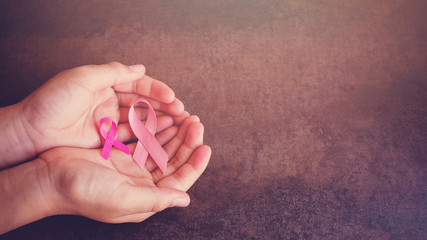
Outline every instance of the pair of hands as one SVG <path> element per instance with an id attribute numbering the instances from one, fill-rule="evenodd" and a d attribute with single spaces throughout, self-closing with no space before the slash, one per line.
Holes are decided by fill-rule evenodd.
<path id="1" fill-rule="evenodd" d="M 81 215 L 104 222 L 141 222 L 156 212 L 172 206 L 188 206 L 190 199 L 186 192 L 206 168 L 211 154 L 210 148 L 203 144 L 203 126 L 197 116 L 191 116 L 185 111 L 182 102 L 175 98 L 174 92 L 165 84 L 146 75 L 143 65 L 127 66 L 114 62 L 105 65 L 85 66 L 65 71 L 55 76 L 21 102 L 5 110 L 5 115 L 9 116 L 12 133 L 8 140 L 0 140 L 7 153 L 0 159 L 0 168 L 8 167 L 38 155 L 39 157 L 25 164 L 5 170 L 0 173 L 7 172 L 7 182 L 21 182 L 17 177 L 20 171 L 30 172 L 29 177 L 34 176 L 36 189 L 30 195 L 39 205 L 39 216 L 28 217 L 15 215 L 16 221 L 9 224 L 3 232 L 45 216 L 60 214 L 74 214 Z M 134 162 L 131 156 L 113 148 L 108 160 L 103 159 L 100 155 L 102 139 L 99 134 L 99 120 L 103 117 L 108 116 L 118 123 L 117 139 L 122 142 L 136 140 L 128 123 L 128 112 L 133 99 L 144 95 L 158 112 L 158 127 L 156 137 L 167 153 L 170 159 L 165 176 L 157 168 L 153 161 L 149 158 L 143 172 Z M 137 112 L 143 120 L 147 113 L 142 109 Z M 129 144 L 132 154 L 136 144 Z M 15 203 L 25 204 L 21 199 Z M 3 189 L 14 189 L 12 185 Z M 21 210 L 26 207 L 18 206 Z M 14 200 L 10 196 L 7 200 Z"/>

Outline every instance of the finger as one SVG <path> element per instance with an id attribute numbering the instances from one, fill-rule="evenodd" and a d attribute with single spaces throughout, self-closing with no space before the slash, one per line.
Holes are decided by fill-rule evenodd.
<path id="1" fill-rule="evenodd" d="M 184 111 L 184 105 L 180 100 L 176 98 L 169 103 L 163 103 L 151 98 L 146 98 L 147 100 L 150 104 L 155 110 L 159 110 L 172 115 L 177 116 L 181 115 Z M 117 93 L 117 96 L 119 100 L 119 105 L 121 106 L 125 106 L 130 107 L 133 102 L 136 98 L 140 97 L 141 96 L 136 94 L 130 93 Z M 145 104 L 142 104 L 137 106 L 145 106 Z"/>
<path id="2" fill-rule="evenodd" d="M 128 107 L 120 107 L 119 109 L 120 117 L 119 122 L 122 123 L 129 122 L 129 112 L 130 108 Z M 137 115 L 139 119 L 144 120 L 147 118 L 148 114 L 148 108 L 138 107 L 133 108 L 135 109 L 136 115 Z M 165 113 L 158 111 L 155 110 L 156 116 L 157 117 L 159 117 L 165 115 Z M 174 123 L 175 121 L 175 116 L 174 118 Z"/>
<path id="3" fill-rule="evenodd" d="M 129 123 L 120 123 L 119 125 L 118 123 L 117 139 L 121 142 L 126 142 L 130 141 L 135 140 L 137 139 L 132 130 Z M 172 126 L 173 126 L 173 120 L 170 116 L 166 115 L 162 115 L 164 116 L 159 116 L 157 119 L 157 126 L 156 133 L 160 132 Z M 145 120 L 141 122 L 145 123 Z"/>
<path id="4" fill-rule="evenodd" d="M 119 105 L 122 106 L 130 107 L 134 101 L 135 100 L 140 97 L 141 97 L 141 95 L 133 93 L 116 93 L 119 103 Z M 159 101 L 153 100 L 149 98 L 145 97 L 150 103 L 153 107 L 153 104 L 156 104 L 157 106 L 161 103 Z"/>
<path id="5" fill-rule="evenodd" d="M 67 81 L 71 81 L 76 84 L 84 87 L 88 89 L 93 92 L 107 87 L 111 87 L 117 84 L 122 84 L 126 83 L 131 84 L 135 81 L 142 78 L 145 73 L 145 67 L 142 65 L 136 65 L 129 67 L 117 62 L 111 62 L 111 63 L 100 65 L 87 65 L 67 70 L 61 73 L 63 79 Z"/>
<path id="6" fill-rule="evenodd" d="M 203 125 L 199 122 L 192 122 L 189 128 L 183 144 L 180 147 L 172 159 L 167 163 L 167 169 L 165 174 L 162 173 L 160 169 L 156 169 L 152 174 L 153 180 L 156 183 L 161 179 L 173 174 L 183 165 L 188 161 L 193 153 L 197 148 L 203 144 L 203 135 L 204 129 Z"/>
<path id="7" fill-rule="evenodd" d="M 162 146 L 166 144 L 178 133 L 178 129 L 176 126 L 172 126 L 160 132 L 155 136 L 160 145 L 162 145 Z"/>
<path id="8" fill-rule="evenodd" d="M 136 81 L 130 82 L 125 82 L 118 84 L 114 86 L 115 91 L 120 92 L 133 93 L 144 96 L 149 97 L 163 103 L 171 103 L 175 99 L 175 95 L 172 89 L 162 82 L 158 80 L 152 78 L 146 75 Z"/>
<path id="9" fill-rule="evenodd" d="M 182 166 L 173 174 L 161 180 L 156 184 L 157 186 L 166 187 L 177 189 L 183 191 L 187 191 L 192 186 L 205 170 L 209 162 L 212 152 L 210 147 L 206 145 L 202 145 L 196 149 L 196 150 L 187 162 Z"/>
<path id="10" fill-rule="evenodd" d="M 133 143 L 127 144 L 128 148 L 129 146 L 130 155 L 134 155 L 133 154 L 137 145 L 137 143 L 135 142 Z"/>
<path id="11" fill-rule="evenodd" d="M 176 136 L 167 144 L 163 147 L 166 152 L 168 155 L 169 159 L 172 159 L 176 152 L 182 144 L 183 143 L 189 127 L 192 122 L 198 122 L 199 118 L 197 116 L 193 115 L 193 116 L 188 117 L 184 122 L 180 128 Z M 157 168 L 157 166 L 154 162 L 151 157 L 149 157 L 146 166 L 148 171 L 152 172 L 153 171 Z"/>
<path id="12" fill-rule="evenodd" d="M 182 124 L 185 119 L 190 116 L 189 112 L 185 111 L 180 115 L 178 116 L 174 116 L 174 124 L 178 126 Z"/>
<path id="13" fill-rule="evenodd" d="M 163 210 L 169 207 L 186 207 L 190 202 L 190 197 L 185 192 L 170 188 L 147 187 L 143 187 L 135 185 L 127 184 L 122 184 L 115 192 L 115 196 L 111 197 L 117 201 L 111 201 L 111 206 L 115 206 L 119 212 L 123 213 L 123 215 L 130 214 L 144 213 L 151 212 L 158 212 Z"/>

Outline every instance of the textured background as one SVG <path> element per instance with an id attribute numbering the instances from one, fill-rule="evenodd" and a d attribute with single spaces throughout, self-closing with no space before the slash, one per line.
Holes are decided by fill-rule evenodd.
<path id="1" fill-rule="evenodd" d="M 199 115 L 206 128 L 205 142 L 213 148 L 213 156 L 206 172 L 190 191 L 193 203 L 186 209 L 168 209 L 139 224 L 106 224 L 75 216 L 55 216 L 25 226 L 3 235 L 3 239 L 231 239 L 427 239 L 427 2 L 423 0 L 357 0 L 352 1 L 330 0 L 275 1 L 235 0 L 119 1 L 109 0 L 63 1 L 50 0 L 46 1 L 0 1 L 0 102 L 2 107 L 19 101 L 56 73 L 75 66 L 118 61 L 128 64 L 143 63 L 147 69 L 147 74 L 163 81 L 172 87 L 191 113 Z"/>

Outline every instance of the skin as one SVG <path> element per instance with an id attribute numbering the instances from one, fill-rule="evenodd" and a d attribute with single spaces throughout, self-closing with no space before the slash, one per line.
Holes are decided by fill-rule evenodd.
<path id="1" fill-rule="evenodd" d="M 203 126 L 197 116 L 190 116 L 171 89 L 161 82 L 145 75 L 145 68 L 141 65 L 130 67 L 115 62 L 104 65 L 85 66 L 65 71 L 57 75 L 21 102 L 15 105 L 0 109 L 0 125 L 6 138 L 0 139 L 0 168 L 9 168 L 0 171 L 0 234 L 45 217 L 60 214 L 68 214 L 81 215 L 100 221 L 112 223 L 129 222 L 140 222 L 157 212 L 169 207 L 186 207 L 190 201 L 187 191 L 205 170 L 211 155 L 211 149 L 203 143 Z M 107 161 L 100 156 L 102 140 L 99 134 L 99 120 L 105 116 L 111 116 L 118 124 L 118 139 L 123 142 L 135 139 L 128 122 L 127 115 L 131 102 L 138 96 L 146 96 L 156 111 L 158 118 L 158 127 L 156 137 L 170 158 L 165 175 L 159 170 L 153 160 L 149 157 L 144 169 L 140 169 L 131 157 L 136 144 L 130 144 L 131 156 L 113 148 Z M 137 113 L 142 120 L 147 114 L 144 109 L 138 108 Z M 20 163 L 17 167 L 9 167 Z M 35 158 L 25 163 L 21 162 Z"/>
<path id="2" fill-rule="evenodd" d="M 101 146 L 102 139 L 99 135 L 99 122 L 102 117 L 109 116 L 116 122 L 120 121 L 118 128 L 118 140 L 127 142 L 133 138 L 126 116 L 130 105 L 134 99 L 140 96 L 147 96 L 153 108 L 166 114 L 165 118 L 173 118 L 181 120 L 188 116 L 181 101 L 176 98 L 174 92 L 165 84 L 146 75 L 144 66 L 140 65 L 129 67 L 116 62 L 103 65 L 89 65 L 76 68 L 59 73 L 22 101 L 14 105 L 0 109 L 1 120 L 0 125 L 8 137 L 0 139 L 0 151 L 6 153 L 0 160 L 0 169 L 12 166 L 35 157 L 40 153 L 57 146 L 69 146 L 87 148 L 97 148 Z"/>
<path id="3" fill-rule="evenodd" d="M 155 136 L 163 146 L 170 159 L 165 176 L 155 166 L 153 160 L 149 159 L 150 164 L 141 171 L 130 156 L 114 148 L 107 161 L 100 156 L 100 149 L 88 149 L 64 147 L 52 149 L 42 154 L 35 160 L 7 170 L 0 171 L 0 202 L 2 202 L 0 221 L 0 233 L 6 232 L 33 221 L 49 216 L 59 214 L 72 214 L 85 216 L 100 221 L 112 223 L 129 222 L 139 222 L 168 207 L 186 207 L 191 200 L 186 192 L 201 175 L 207 166 L 211 153 L 211 149 L 203 143 L 203 126 L 194 115 L 185 120 L 178 133 L 176 127 L 171 127 Z M 136 144 L 131 144 L 130 148 L 133 153 Z"/>

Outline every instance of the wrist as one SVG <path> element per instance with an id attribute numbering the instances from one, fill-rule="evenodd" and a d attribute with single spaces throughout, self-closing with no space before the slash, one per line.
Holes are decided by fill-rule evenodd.
<path id="1" fill-rule="evenodd" d="M 2 136 L 0 139 L 0 151 L 3 153 L 0 157 L 0 169 L 2 169 L 15 165 L 32 158 L 36 156 L 37 152 L 34 144 L 31 138 L 29 137 L 28 128 L 23 120 L 21 106 L 20 103 L 5 107 L 0 109 L 0 114 L 2 117 L 0 123 L 2 130 Z"/>
<path id="2" fill-rule="evenodd" d="M 32 164 L 33 171 L 32 172 L 35 176 L 34 189 L 37 189 L 36 194 L 35 192 L 36 199 L 40 200 L 41 211 L 40 212 L 43 217 L 44 217 L 62 214 L 69 214 L 65 206 L 65 202 L 61 196 L 58 191 L 56 178 L 54 169 L 52 169 L 48 162 L 38 157 L 29 163 Z"/>
<path id="3" fill-rule="evenodd" d="M 32 161 L 33 164 L 38 176 L 38 184 L 40 191 L 45 199 L 45 202 L 49 204 L 44 209 L 44 213 L 46 216 L 59 215 L 78 215 L 78 212 L 76 212 L 76 206 L 70 199 L 67 195 L 63 193 L 63 189 L 69 187 L 69 186 L 64 185 L 63 180 L 67 177 L 68 171 L 63 172 L 64 168 L 61 166 L 61 161 L 53 161 L 49 158 L 45 158 L 45 154 L 49 154 L 51 158 L 55 158 L 59 159 L 64 158 L 61 151 L 55 151 L 61 148 L 55 148 L 44 153 L 38 158 Z M 65 158 L 64 161 L 68 161 Z"/>
<path id="4" fill-rule="evenodd" d="M 29 223 L 49 216 L 61 213 L 61 203 L 58 199 L 55 189 L 50 182 L 49 170 L 46 163 L 39 159 L 35 160 L 0 172 L 0 202 L 3 202 L 0 206 L 0 212 L 3 212 L 0 216 L 0 234 Z"/>

